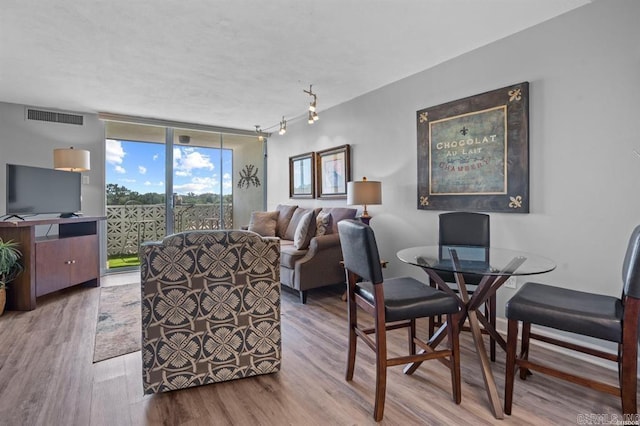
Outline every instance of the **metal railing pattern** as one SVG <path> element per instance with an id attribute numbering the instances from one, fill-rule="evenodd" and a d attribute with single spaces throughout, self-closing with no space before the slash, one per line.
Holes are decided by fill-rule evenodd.
<path id="1" fill-rule="evenodd" d="M 147 205 L 141 204 L 128 204 L 124 205 L 107 205 L 107 256 L 120 255 L 129 255 L 138 253 L 140 243 L 147 241 L 154 241 L 161 240 L 166 234 L 165 219 L 166 213 L 164 204 Z M 213 229 L 233 229 L 233 204 L 224 204 L 224 214 L 221 221 L 219 204 L 177 205 L 174 210 L 174 229 L 176 233 L 188 230 Z"/>

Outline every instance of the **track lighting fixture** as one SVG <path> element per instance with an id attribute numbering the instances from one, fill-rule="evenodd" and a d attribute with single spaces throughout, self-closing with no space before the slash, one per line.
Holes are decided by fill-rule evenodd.
<path id="1" fill-rule="evenodd" d="M 281 122 L 280 123 L 279 135 L 284 135 L 286 132 L 286 121 L 283 115 Z"/>
<path id="2" fill-rule="evenodd" d="M 308 124 L 312 124 L 320 119 L 317 110 L 317 96 L 312 90 L 312 85 L 310 85 L 308 90 L 303 89 L 303 92 L 309 95 L 312 99 L 309 105 L 308 112 Z M 264 133 L 264 131 L 269 132 L 274 129 L 278 126 L 278 124 L 274 124 L 273 126 L 269 126 L 263 131 L 259 125 L 255 125 L 256 133 L 258 136 L 258 140 L 262 142 L 265 140 L 265 136 L 270 136 L 272 133 Z M 285 116 L 283 114 L 282 119 L 279 123 L 279 127 L 278 133 L 283 136 L 287 131 L 287 120 L 285 120 Z M 295 120 L 297 121 L 297 117 Z"/>
<path id="3" fill-rule="evenodd" d="M 316 111 L 317 107 L 316 105 L 317 101 L 317 96 L 313 93 L 312 89 L 312 85 L 310 85 L 310 89 L 308 91 L 303 89 L 303 93 L 304 92 L 313 97 L 313 100 L 311 101 L 309 106 L 308 123 L 311 124 L 319 119 L 319 117 Z"/>
<path id="4" fill-rule="evenodd" d="M 264 136 L 262 134 L 262 128 L 261 130 L 260 125 L 254 125 L 256 129 L 256 133 L 258 134 L 258 141 L 263 142 L 264 140 Z"/>

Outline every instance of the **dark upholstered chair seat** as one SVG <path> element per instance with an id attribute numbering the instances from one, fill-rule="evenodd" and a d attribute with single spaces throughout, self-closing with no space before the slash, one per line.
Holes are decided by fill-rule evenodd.
<path id="1" fill-rule="evenodd" d="M 484 276 L 477 274 L 468 274 L 463 274 L 465 284 L 475 286 L 467 289 L 470 294 L 481 281 Z M 479 270 L 490 270 L 490 266 L 487 262 L 465 261 L 461 261 L 460 264 L 463 267 L 468 269 L 470 266 Z M 447 283 L 451 283 L 450 286 L 454 291 L 458 291 L 457 285 L 455 284 L 456 280 L 454 275 L 452 272 L 442 271 L 438 271 L 438 275 Z M 439 264 L 446 265 L 447 268 L 450 267 L 451 261 L 447 262 L 442 262 L 435 265 L 437 268 Z"/>
<path id="2" fill-rule="evenodd" d="M 414 318 L 429 317 L 440 314 L 457 313 L 460 308 L 455 298 L 431 287 L 411 277 L 399 277 L 385 280 L 383 284 L 384 292 L 385 318 L 390 322 Z M 369 303 L 374 304 L 374 285 L 370 282 L 356 283 L 355 292 L 365 299 Z"/>
<path id="3" fill-rule="evenodd" d="M 621 299 L 536 283 L 527 283 L 507 302 L 505 312 L 508 322 L 505 370 L 505 414 L 511 414 L 516 367 L 520 368 L 520 378 L 525 380 L 530 370 L 535 371 L 620 397 L 623 414 L 637 416 L 637 365 L 640 310 L 640 226 L 636 226 L 629 239 L 622 269 L 623 290 Z M 577 374 L 560 370 L 554 365 L 544 365 L 529 358 L 531 340 L 537 340 L 602 359 L 616 362 L 618 366 L 618 386 L 612 385 L 595 377 L 587 376 L 588 370 Z M 599 350 L 576 342 L 568 342 L 561 337 L 540 334 L 531 328 L 533 324 L 618 343 L 616 352 Z M 520 356 L 516 355 L 519 327 L 522 331 Z"/>
<path id="4" fill-rule="evenodd" d="M 583 335 L 620 343 L 622 339 L 621 324 L 624 311 L 620 299 L 608 296 L 588 293 L 536 283 L 528 282 L 520 290 L 506 305 L 506 317 L 511 320 L 523 321 Z"/>

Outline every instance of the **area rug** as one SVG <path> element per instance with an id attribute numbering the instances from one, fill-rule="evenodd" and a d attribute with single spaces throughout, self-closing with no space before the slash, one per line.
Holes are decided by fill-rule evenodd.
<path id="1" fill-rule="evenodd" d="M 94 354 L 93 363 L 141 350 L 141 311 L 140 306 L 141 288 L 139 283 L 101 288 L 95 340 Z"/>

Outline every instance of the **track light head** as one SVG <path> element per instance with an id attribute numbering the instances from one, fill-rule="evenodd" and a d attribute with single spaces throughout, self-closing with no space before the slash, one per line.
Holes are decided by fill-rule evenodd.
<path id="1" fill-rule="evenodd" d="M 286 121 L 283 115 L 282 120 L 280 123 L 280 127 L 279 132 L 280 135 L 284 135 L 286 132 Z"/>
<path id="2" fill-rule="evenodd" d="M 310 101 L 309 110 L 311 112 L 315 112 L 316 110 L 317 95 L 312 92 L 312 85 L 310 85 L 310 89 L 308 91 L 306 90 L 302 90 L 310 96 L 313 97 L 313 101 L 311 103 Z"/>
<path id="3" fill-rule="evenodd" d="M 318 115 L 315 111 L 311 114 L 313 121 L 317 121 L 319 120 L 319 116 Z"/>
<path id="4" fill-rule="evenodd" d="M 308 113 L 308 124 L 312 124 L 314 123 L 313 114 L 310 110 Z"/>
<path id="5" fill-rule="evenodd" d="M 260 126 L 261 125 L 255 125 L 257 136 L 258 134 L 258 141 L 262 142 L 264 141 L 264 137 L 262 134 L 262 130 Z"/>

